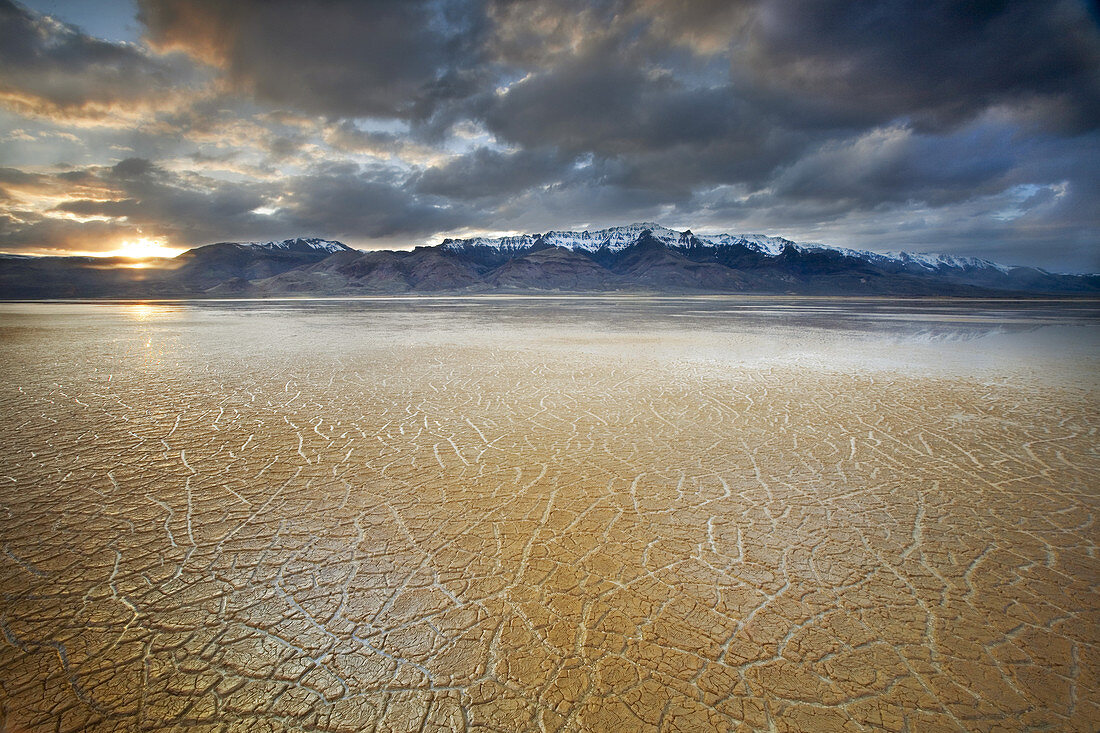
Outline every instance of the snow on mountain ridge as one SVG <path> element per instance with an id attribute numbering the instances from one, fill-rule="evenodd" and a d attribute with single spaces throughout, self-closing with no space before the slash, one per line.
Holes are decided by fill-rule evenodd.
<path id="1" fill-rule="evenodd" d="M 936 271 L 942 268 L 959 269 L 994 269 L 1006 274 L 1018 268 L 1018 266 L 1008 266 L 981 258 L 932 253 L 912 253 L 904 251 L 893 251 L 882 253 L 838 247 L 819 243 L 796 245 L 802 251 L 822 250 L 839 253 L 843 255 L 875 263 L 887 262 L 905 265 L 914 264 L 929 270 Z"/>
<path id="2" fill-rule="evenodd" d="M 1015 268 L 1011 266 L 1007 266 L 982 258 L 958 256 L 943 254 L 921 253 L 910 253 L 904 252 L 890 252 L 885 255 L 903 261 L 907 259 L 929 268 L 936 269 L 940 266 L 962 269 L 971 268 L 992 268 L 1007 273 Z"/>
<path id="3" fill-rule="evenodd" d="M 273 250 L 308 249 L 320 250 L 332 253 L 351 250 L 351 248 L 337 241 L 318 238 L 294 238 L 285 240 L 263 242 L 255 241 L 234 243 L 238 246 Z"/>
<path id="4" fill-rule="evenodd" d="M 649 231 L 653 237 L 667 244 L 676 245 L 681 233 L 650 222 L 643 222 L 621 227 L 615 227 L 593 231 L 550 231 L 543 236 L 543 240 L 549 244 L 574 249 L 584 249 L 590 251 L 596 251 L 605 247 L 613 252 L 622 250 L 636 242 L 643 232 Z"/>
<path id="5" fill-rule="evenodd" d="M 444 248 L 457 251 L 467 248 L 484 247 L 506 252 L 518 251 L 532 246 L 540 239 L 546 244 L 573 250 L 597 251 L 605 247 L 612 251 L 618 251 L 630 246 L 647 230 L 656 238 L 670 245 L 676 245 L 682 233 L 648 222 L 643 222 L 627 226 L 591 231 L 578 231 L 552 230 L 542 234 L 528 234 L 496 238 L 478 237 L 467 239 L 446 239 L 443 243 Z"/>
<path id="6" fill-rule="evenodd" d="M 756 234 L 746 235 L 719 234 L 715 235 L 696 235 L 687 230 L 680 232 L 652 222 L 640 222 L 629 225 L 590 231 L 551 230 L 542 235 L 528 234 L 496 238 L 479 237 L 468 239 L 448 239 L 443 242 L 444 247 L 455 251 L 470 247 L 486 247 L 503 251 L 517 251 L 532 246 L 540 239 L 547 244 L 574 250 L 597 251 L 605 247 L 612 252 L 619 251 L 634 244 L 646 230 L 652 237 L 670 246 L 685 246 L 688 234 L 699 241 L 712 246 L 724 246 L 739 245 L 772 256 L 780 254 L 786 246 L 795 246 L 794 242 L 783 238 Z"/>
<path id="7" fill-rule="evenodd" d="M 652 222 L 640 222 L 629 225 L 592 231 L 550 231 L 542 235 L 532 234 L 496 238 L 446 239 L 442 246 L 453 251 L 460 251 L 466 248 L 483 247 L 505 252 L 521 251 L 532 246 L 540 239 L 547 244 L 572 250 L 597 251 L 605 247 L 614 253 L 633 245 L 646 230 L 656 239 L 672 247 L 688 246 L 689 236 L 706 245 L 717 247 L 741 246 L 771 257 L 780 255 L 789 247 L 801 252 L 824 250 L 875 263 L 890 263 L 919 266 L 932 271 L 943 269 L 994 269 L 1006 274 L 1018 268 L 979 258 L 929 253 L 890 252 L 882 253 L 852 249 L 817 243 L 799 244 L 785 238 L 758 234 L 694 234 L 689 230 L 679 232 Z"/>
<path id="8" fill-rule="evenodd" d="M 750 235 L 741 235 L 719 234 L 717 235 L 695 235 L 698 239 L 714 246 L 728 246 L 739 245 L 762 253 L 771 256 L 775 256 L 781 254 L 786 246 L 798 247 L 795 243 L 784 238 L 756 234 Z"/>
<path id="9" fill-rule="evenodd" d="M 532 246 L 537 239 L 537 235 L 524 234 L 523 235 L 495 238 L 477 237 L 469 239 L 446 239 L 443 243 L 444 249 L 461 249 L 465 247 L 485 247 L 509 252 L 522 250 Z"/>

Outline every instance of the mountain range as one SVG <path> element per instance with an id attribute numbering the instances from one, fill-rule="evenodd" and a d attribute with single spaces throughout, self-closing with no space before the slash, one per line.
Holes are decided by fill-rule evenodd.
<path id="1" fill-rule="evenodd" d="M 1064 275 L 1030 267 L 1006 266 L 982 259 L 942 255 L 867 252 L 760 235 L 699 235 L 646 222 L 594 231 L 559 231 L 498 238 L 445 239 L 440 245 L 418 247 L 410 251 L 360 251 L 330 239 L 300 238 L 269 242 L 224 242 L 193 248 L 176 257 L 137 261 L 124 258 L 0 256 L 0 299 L 208 297 L 256 297 L 298 295 L 515 292 L 758 293 L 824 295 L 975 296 L 1100 294 L 1100 275 Z"/>

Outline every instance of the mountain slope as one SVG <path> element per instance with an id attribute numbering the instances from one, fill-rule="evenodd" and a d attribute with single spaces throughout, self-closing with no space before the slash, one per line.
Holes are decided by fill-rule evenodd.
<path id="1" fill-rule="evenodd" d="M 289 271 L 254 283 L 254 289 L 259 294 L 300 293 L 397 293 L 453 291 L 478 287 L 485 268 L 438 247 L 419 247 L 412 251 L 354 251 L 337 253 L 314 265 Z"/>
<path id="2" fill-rule="evenodd" d="M 532 251 L 509 260 L 489 274 L 486 281 L 493 287 L 505 290 L 531 291 L 535 290 L 558 291 L 603 291 L 615 288 L 619 283 L 615 275 L 589 258 L 558 245 Z"/>
<path id="3" fill-rule="evenodd" d="M 908 253 L 876 253 L 815 244 L 799 244 L 777 236 L 725 234 L 701 235 L 645 222 L 593 231 L 559 231 L 498 238 L 447 239 L 440 245 L 405 251 L 359 251 L 335 241 L 303 238 L 261 243 L 218 243 L 195 248 L 173 258 L 136 263 L 118 258 L 0 256 L 0 298 L 153 297 L 327 295 L 463 292 L 730 292 L 828 295 L 999 296 L 1029 294 L 1100 295 L 1100 275 L 1058 275 L 1035 268 L 1007 266 L 976 258 Z"/>
<path id="4" fill-rule="evenodd" d="M 695 235 L 690 229 L 680 232 L 645 221 L 627 226 L 588 232 L 552 231 L 548 233 L 491 239 L 445 240 L 441 247 L 488 265 L 498 265 L 543 247 L 557 247 L 588 256 L 615 275 L 622 287 L 675 291 L 688 290 L 727 292 L 733 291 L 816 294 L 960 295 L 1100 293 L 1100 278 L 1095 275 L 1060 275 L 1029 267 L 1007 266 L 982 259 L 933 254 L 877 253 L 816 244 L 798 244 L 785 238 L 754 234 Z M 695 263 L 709 263 L 725 269 L 692 269 L 676 255 Z M 652 250 L 646 258 L 632 253 L 643 244 Z"/>
<path id="5" fill-rule="evenodd" d="M 253 243 L 216 243 L 191 249 L 174 258 L 158 258 L 142 261 L 116 257 L 17 257 L 0 255 L 0 298 L 138 298 L 249 294 L 253 281 L 313 264 L 339 253 L 358 252 L 341 243 L 328 240 L 296 238 L 277 242 Z"/>
<path id="6" fill-rule="evenodd" d="M 216 243 L 189 250 L 174 258 L 175 270 L 169 279 L 194 291 L 204 291 L 230 280 L 239 279 L 250 281 L 268 278 L 293 269 L 318 262 L 336 253 L 354 251 L 341 243 L 327 240 L 299 238 L 277 242 L 255 243 Z"/>

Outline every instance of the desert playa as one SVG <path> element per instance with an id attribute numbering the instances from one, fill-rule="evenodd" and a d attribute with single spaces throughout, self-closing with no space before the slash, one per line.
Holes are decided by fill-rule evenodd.
<path id="1" fill-rule="evenodd" d="M 11 731 L 148 730 L 485 731 L 892 731 L 1095 730 L 1100 720 L 1098 365 L 1097 304 L 854 300 L 816 298 L 502 298 L 4 304 L 0 316 L 0 729 Z"/>

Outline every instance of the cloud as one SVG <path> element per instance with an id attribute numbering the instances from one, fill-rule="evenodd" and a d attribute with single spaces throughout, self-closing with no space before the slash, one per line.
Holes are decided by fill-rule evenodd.
<path id="1" fill-rule="evenodd" d="M 571 159 L 558 153 L 555 149 L 537 149 L 506 152 L 480 147 L 471 153 L 451 160 L 443 165 L 429 168 L 416 176 L 411 183 L 418 192 L 462 200 L 498 196 L 513 196 L 534 186 L 559 180 L 568 175 Z"/>
<path id="2" fill-rule="evenodd" d="M 11 209 L 0 230 L 0 251 L 38 251 L 70 247 L 85 251 L 110 251 L 123 239 L 144 236 L 165 238 L 177 246 L 195 246 L 216 241 L 293 237 L 304 233 L 335 237 L 354 243 L 399 235 L 410 237 L 465 226 L 478 219 L 473 210 L 435 196 L 419 194 L 403 185 L 402 172 L 381 166 L 363 167 L 352 164 L 325 164 L 277 182 L 244 183 L 166 169 L 145 158 L 127 158 L 113 165 L 34 175 L 0 168 L 0 184 L 18 193 L 45 193 L 50 204 Z"/>
<path id="3" fill-rule="evenodd" d="M 224 233 L 242 237 L 265 226 L 264 219 L 252 211 L 264 203 L 270 191 L 260 184 L 241 184 L 188 173 L 172 173 L 146 159 L 129 157 L 112 166 L 96 166 L 35 176 L 31 181 L 15 181 L 10 187 L 24 203 L 15 216 L 9 215 L 0 233 L 0 248 L 10 251 L 51 249 L 72 247 L 85 251 L 104 251 L 113 249 L 121 239 L 143 236 L 165 237 L 180 245 L 197 244 L 222 239 Z"/>
<path id="4" fill-rule="evenodd" d="M 401 185 L 400 172 L 385 168 L 365 169 L 353 165 L 339 164 L 323 167 L 290 181 L 285 197 L 286 217 L 304 232 L 326 232 L 357 240 L 389 237 L 398 234 L 414 237 L 468 225 L 477 219 L 474 212 L 461 205 L 428 196 L 421 196 Z"/>
<path id="5" fill-rule="evenodd" d="M 135 227 L 100 221 L 83 222 L 58 218 L 37 218 L 30 220 L 5 213 L 0 215 L 0 246 L 4 251 L 62 255 L 77 253 L 101 253 L 115 250 L 124 240 L 139 238 L 143 234 Z"/>
<path id="6" fill-rule="evenodd" d="M 1000 127 L 978 126 L 945 136 L 921 135 L 905 124 L 873 129 L 854 138 L 827 143 L 779 171 L 770 185 L 775 195 L 788 199 L 842 200 L 864 209 L 884 203 L 916 200 L 934 205 L 953 202 L 1002 190 L 1010 185 L 1009 174 L 1028 148 L 1013 143 L 1011 130 Z"/>
<path id="7" fill-rule="evenodd" d="M 237 89 L 266 102 L 338 116 L 383 116 L 403 118 L 427 114 L 438 100 L 460 96 L 477 83 L 477 66 L 485 19 L 476 5 L 448 0 L 377 0 L 370 2 L 335 0 L 319 6 L 294 0 L 139 0 L 139 19 L 146 25 L 148 41 L 161 50 L 182 50 L 223 69 L 227 78 Z"/>
<path id="8" fill-rule="evenodd" d="M 9 0 L 0 1 L 0 103 L 25 115 L 119 124 L 121 117 L 131 120 L 138 114 L 166 105 L 181 89 L 195 80 L 194 68 L 178 58 L 153 56 L 135 46 L 104 41 L 85 35 L 76 28 L 49 17 L 36 14 Z"/>
<path id="9" fill-rule="evenodd" d="M 1076 132 L 1100 125 L 1100 35 L 1083 2 L 1072 0 L 997 0 L 963 3 L 946 0 L 826 0 L 809 4 L 788 0 L 764 0 L 756 5 L 750 32 L 736 45 L 732 60 L 733 78 L 785 98 L 801 99 L 839 117 L 879 123 L 905 116 L 923 129 L 944 129 L 972 119 L 991 107 L 1006 105 L 1028 108 L 1047 125 Z"/>

